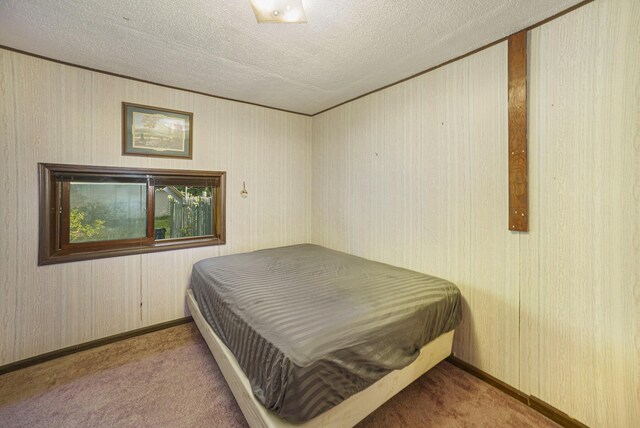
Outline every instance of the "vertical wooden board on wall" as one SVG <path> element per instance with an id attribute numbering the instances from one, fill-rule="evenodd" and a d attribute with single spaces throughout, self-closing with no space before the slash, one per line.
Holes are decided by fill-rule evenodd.
<path id="1" fill-rule="evenodd" d="M 633 2 L 594 2 L 531 32 L 531 128 L 532 196 L 537 208 L 533 212 L 531 234 L 520 236 L 528 256 L 522 261 L 523 297 L 521 302 L 522 372 L 530 394 L 543 400 L 590 426 L 637 426 L 640 421 L 640 348 L 638 340 L 640 304 L 639 264 L 640 257 L 638 201 L 640 149 L 640 99 L 636 90 L 640 85 L 640 29 L 637 24 L 640 17 L 640 8 Z"/>
<path id="2" fill-rule="evenodd" d="M 528 220 L 529 216 L 528 199 L 527 164 L 527 30 L 508 37 L 508 105 L 509 127 L 509 226 L 509 230 L 524 232 L 528 231 Z"/>
<path id="3" fill-rule="evenodd" d="M 0 348 L 0 366 L 14 359 L 15 346 L 16 312 L 17 287 L 15 287 L 17 280 L 17 266 L 18 260 L 14 245 L 18 240 L 19 213 L 10 207 L 17 207 L 19 195 L 17 177 L 17 160 L 16 148 L 20 132 L 14 107 L 17 103 L 15 87 L 17 83 L 14 77 L 13 54 L 5 50 L 0 50 L 0 99 L 0 190 L 2 194 L 3 209 L 0 210 L 0 226 L 4 232 L 0 243 L 0 335 L 4 344 Z"/>

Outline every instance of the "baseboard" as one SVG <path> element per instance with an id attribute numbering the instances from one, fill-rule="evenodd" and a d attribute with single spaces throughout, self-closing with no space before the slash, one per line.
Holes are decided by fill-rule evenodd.
<path id="1" fill-rule="evenodd" d="M 588 426 L 574 419 L 565 413 L 534 396 L 528 395 L 464 361 L 454 356 L 449 356 L 446 361 L 465 371 L 504 392 L 557 423 L 565 427 L 574 428 L 588 428 Z M 134 337 L 191 322 L 193 318 L 190 316 L 157 324 L 126 332 L 91 341 L 17 361 L 0 367 L 0 375 L 38 364 L 75 353 Z"/>
<path id="2" fill-rule="evenodd" d="M 491 385 L 504 392 L 525 404 L 531 408 L 557 423 L 565 427 L 572 428 L 588 428 L 588 426 L 578 421 L 565 413 L 545 402 L 531 395 L 528 395 L 521 391 L 505 383 L 472 365 L 454 356 L 449 356 L 446 361 L 456 366 Z"/>
<path id="3" fill-rule="evenodd" d="M 534 396 L 529 396 L 529 406 L 550 419 L 566 427 L 589 428 L 584 424 L 565 413 Z"/>
<path id="4" fill-rule="evenodd" d="M 0 366 L 0 375 L 62 357 L 71 354 L 105 345 L 111 343 L 134 337 L 160 330 L 191 322 L 193 321 L 192 316 L 169 321 L 114 335 L 57 350 Z"/>

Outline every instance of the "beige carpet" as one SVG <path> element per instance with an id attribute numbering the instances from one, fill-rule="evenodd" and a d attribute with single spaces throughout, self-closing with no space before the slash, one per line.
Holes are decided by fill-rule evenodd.
<path id="1" fill-rule="evenodd" d="M 0 427 L 243 427 L 247 425 L 213 358 L 194 324 L 190 323 L 75 354 L 0 376 Z M 388 402 L 362 422 L 359 427 L 507 427 L 551 427 L 556 425 L 516 400 L 446 362 L 438 365 Z"/>

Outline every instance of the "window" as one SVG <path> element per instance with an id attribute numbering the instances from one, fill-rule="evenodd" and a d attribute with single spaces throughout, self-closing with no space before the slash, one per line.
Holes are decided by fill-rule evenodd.
<path id="1" fill-rule="evenodd" d="M 225 172 L 140 169 L 66 165 L 39 164 L 40 184 L 40 232 L 39 265 L 202 246 L 225 244 L 224 184 Z"/>

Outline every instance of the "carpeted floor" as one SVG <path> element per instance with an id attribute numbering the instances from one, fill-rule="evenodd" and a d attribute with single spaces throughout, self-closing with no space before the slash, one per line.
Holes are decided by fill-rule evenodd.
<path id="1" fill-rule="evenodd" d="M 75 354 L 0 376 L 0 427 L 243 427 L 247 425 L 210 352 L 193 322 Z M 412 384 L 359 424 L 358 427 L 495 427 L 499 426 L 536 427 L 553 427 L 557 425 L 516 400 L 444 361 Z"/>

